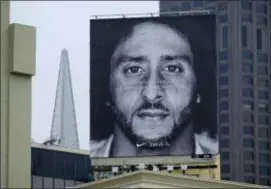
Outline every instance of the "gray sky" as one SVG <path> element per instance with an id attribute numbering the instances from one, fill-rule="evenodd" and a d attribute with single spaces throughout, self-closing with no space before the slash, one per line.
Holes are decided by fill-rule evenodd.
<path id="1" fill-rule="evenodd" d="M 11 11 L 10 15 L 11 23 L 17 23 L 35 26 L 37 30 L 36 63 L 36 74 L 33 79 L 32 106 L 32 138 L 37 142 L 42 142 L 50 136 L 50 131 L 53 113 L 58 71 L 59 67 L 61 50 L 65 47 L 68 51 L 69 55 L 76 114 L 80 144 L 81 149 L 89 150 L 89 57 L 89 19 L 90 15 L 139 13 L 158 13 L 159 9 L 159 5 L 158 1 L 64 1 L 11 1 Z"/>

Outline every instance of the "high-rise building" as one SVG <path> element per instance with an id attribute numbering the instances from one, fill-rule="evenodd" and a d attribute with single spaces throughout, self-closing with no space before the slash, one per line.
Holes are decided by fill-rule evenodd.
<path id="1" fill-rule="evenodd" d="M 271 78 L 270 59 L 270 10 L 271 4 L 269 0 L 262 0 L 254 1 L 250 0 L 230 1 L 205 1 L 201 0 L 189 1 L 165 1 L 160 1 L 160 12 L 187 11 L 206 9 L 216 14 L 217 30 L 217 82 L 219 83 L 218 96 L 218 115 L 220 135 L 221 168 L 222 174 L 222 179 L 266 185 L 270 184 L 270 156 L 269 152 L 270 148 L 270 117 L 271 113 L 270 104 Z"/>
<path id="2" fill-rule="evenodd" d="M 71 76 L 69 64 L 69 59 L 67 49 L 63 49 L 61 53 L 61 58 L 59 71 L 55 102 L 52 125 L 51 130 L 51 135 L 49 139 L 44 142 L 44 144 L 50 144 L 59 146 L 69 148 L 79 149 L 79 144 L 77 127 L 75 109 L 73 96 Z"/>

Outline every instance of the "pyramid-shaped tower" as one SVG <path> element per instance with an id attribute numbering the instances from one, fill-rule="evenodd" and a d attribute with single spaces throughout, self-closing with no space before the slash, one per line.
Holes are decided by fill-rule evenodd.
<path id="1" fill-rule="evenodd" d="M 51 132 L 50 140 L 46 142 L 48 143 L 62 147 L 79 149 L 79 144 L 77 127 L 75 109 L 73 96 L 71 76 L 69 64 L 69 60 L 68 53 L 66 49 L 61 51 L 61 60 L 60 64 L 58 80 L 56 93 L 55 102 Z"/>

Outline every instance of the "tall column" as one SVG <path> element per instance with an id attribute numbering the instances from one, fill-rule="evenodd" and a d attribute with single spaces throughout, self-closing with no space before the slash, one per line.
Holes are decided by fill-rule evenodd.
<path id="1" fill-rule="evenodd" d="M 9 17 L 10 1 L 1 1 L 1 188 L 31 188 L 31 105 L 32 81 L 32 77 L 35 73 L 36 47 L 36 31 L 34 27 L 17 24 L 9 24 Z"/>

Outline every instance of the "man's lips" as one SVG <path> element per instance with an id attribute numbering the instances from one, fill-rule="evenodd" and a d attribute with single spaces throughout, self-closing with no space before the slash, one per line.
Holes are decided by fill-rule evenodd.
<path id="1" fill-rule="evenodd" d="M 169 112 L 163 111 L 164 110 L 154 109 L 150 109 L 148 110 L 143 110 L 137 113 L 137 116 L 141 118 L 164 118 L 169 115 Z"/>

